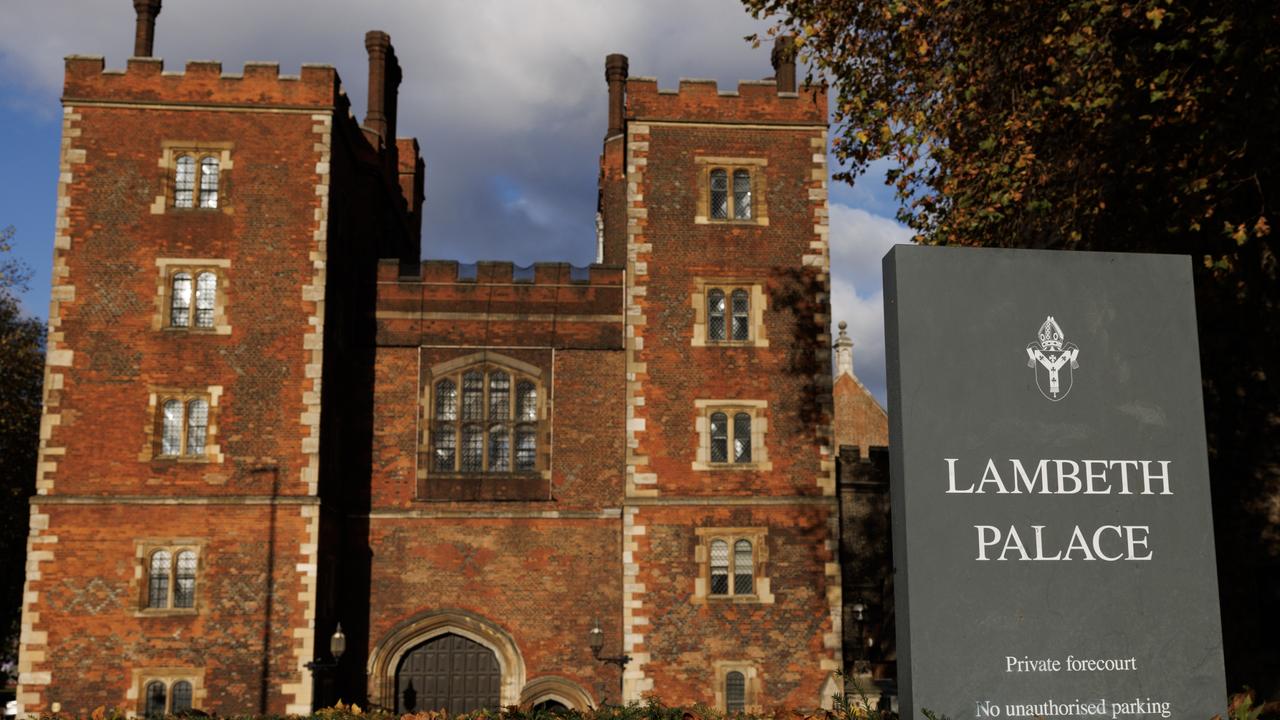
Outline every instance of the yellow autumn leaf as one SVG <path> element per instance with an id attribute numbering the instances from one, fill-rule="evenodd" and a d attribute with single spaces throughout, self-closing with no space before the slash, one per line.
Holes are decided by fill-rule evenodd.
<path id="1" fill-rule="evenodd" d="M 1162 8 L 1153 8 L 1145 14 L 1146 18 L 1152 22 L 1154 28 L 1159 28 L 1167 11 Z"/>

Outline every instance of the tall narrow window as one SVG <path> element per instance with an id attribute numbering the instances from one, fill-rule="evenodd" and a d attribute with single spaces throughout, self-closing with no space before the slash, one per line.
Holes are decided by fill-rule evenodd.
<path id="1" fill-rule="evenodd" d="M 750 171 L 743 169 L 734 170 L 733 177 L 734 205 L 734 219 L 751 219 L 751 182 Z"/>
<path id="2" fill-rule="evenodd" d="M 175 399 L 164 401 L 162 413 L 162 426 L 161 455 L 168 456 L 176 456 L 181 454 L 182 450 L 183 428 L 183 405 L 182 401 Z"/>
<path id="3" fill-rule="evenodd" d="M 510 440 L 511 440 L 509 426 L 501 424 L 491 426 L 489 440 L 489 472 L 509 472 L 511 455 Z"/>
<path id="4" fill-rule="evenodd" d="M 151 556 L 148 577 L 148 608 L 160 609 L 169 608 L 169 587 L 172 557 L 171 553 L 166 550 L 157 550 Z"/>
<path id="5" fill-rule="evenodd" d="M 468 372 L 463 375 L 462 382 L 463 393 L 462 402 L 462 421 L 474 421 L 483 419 L 483 393 L 484 389 L 483 372 Z"/>
<path id="6" fill-rule="evenodd" d="M 193 692 L 191 683 L 187 681 L 183 680 L 175 682 L 172 686 L 171 711 L 174 714 L 178 714 L 192 710 Z"/>
<path id="7" fill-rule="evenodd" d="M 742 672 L 736 671 L 730 671 L 725 676 L 725 709 L 727 713 L 739 713 L 745 710 L 745 678 Z"/>
<path id="8" fill-rule="evenodd" d="M 433 469 L 440 471 L 451 471 L 455 469 L 456 451 L 456 437 L 455 430 L 451 427 L 440 427 L 432 432 L 432 441 Z"/>
<path id="9" fill-rule="evenodd" d="M 190 456 L 204 455 L 205 450 L 207 429 L 208 425 L 208 404 L 206 400 L 197 398 L 187 402 L 187 440 L 184 454 Z"/>
<path id="10" fill-rule="evenodd" d="M 190 274 L 185 272 L 179 272 L 172 275 L 171 286 L 170 309 L 170 327 L 188 327 L 190 323 L 190 311 L 192 299 L 192 278 Z"/>
<path id="11" fill-rule="evenodd" d="M 176 561 L 174 596 L 174 608 L 193 608 L 195 604 L 195 591 L 197 560 L 195 552 L 189 550 L 185 550 L 178 553 Z"/>
<path id="12" fill-rule="evenodd" d="M 710 453 L 710 459 L 713 463 L 717 462 L 722 463 L 728 461 L 728 425 L 726 413 L 716 412 L 709 417 L 711 442 Z"/>
<path id="13" fill-rule="evenodd" d="M 517 431 L 516 466 L 516 471 L 532 471 L 536 469 L 536 432 L 534 428 L 521 426 Z"/>
<path id="14" fill-rule="evenodd" d="M 147 683 L 145 689 L 145 717 L 149 720 L 155 720 L 163 717 L 166 713 L 167 708 L 166 697 L 166 688 L 164 683 L 160 681 L 154 681 Z"/>
<path id="15" fill-rule="evenodd" d="M 462 435 L 462 449 L 461 472 L 481 472 L 483 468 L 483 458 L 484 438 L 481 428 L 473 425 L 463 426 Z"/>
<path id="16" fill-rule="evenodd" d="M 202 272 L 196 278 L 194 326 L 198 328 L 214 328 L 214 312 L 216 300 L 217 276 L 212 272 Z"/>
<path id="17" fill-rule="evenodd" d="M 734 456 L 733 463 L 751 463 L 751 415 L 741 412 L 734 415 L 733 428 L 733 440 Z"/>
<path id="18" fill-rule="evenodd" d="M 457 391 L 455 383 L 451 380 L 445 379 L 437 383 L 435 387 L 435 420 L 450 422 L 457 420 Z"/>
<path id="19" fill-rule="evenodd" d="M 489 376 L 489 409 L 488 418 L 492 420 L 507 420 L 510 412 L 510 376 L 503 372 L 492 372 Z"/>
<path id="20" fill-rule="evenodd" d="M 210 156 L 202 159 L 200 163 L 200 178 L 199 207 L 204 208 L 216 208 L 218 204 L 219 162 L 217 158 Z"/>
<path id="21" fill-rule="evenodd" d="M 191 155 L 182 155 L 176 159 L 176 168 L 174 192 L 174 205 L 179 208 L 192 208 L 194 204 L 194 194 L 196 170 L 196 161 Z"/>
<path id="22" fill-rule="evenodd" d="M 749 339 L 749 297 L 746 290 L 740 288 L 732 291 L 731 298 L 732 330 L 730 336 L 733 341 L 745 341 Z"/>
<path id="23" fill-rule="evenodd" d="M 707 294 L 708 311 L 707 324 L 708 339 L 714 341 L 722 341 L 726 339 L 726 308 L 725 293 L 718 288 L 710 290 Z"/>
<path id="24" fill-rule="evenodd" d="M 728 187 L 727 172 L 723 169 L 713 169 L 710 173 L 710 195 L 711 217 L 717 219 L 725 219 L 729 218 L 728 201 Z"/>
<path id="25" fill-rule="evenodd" d="M 727 595 L 729 591 L 729 547 L 727 542 L 723 540 L 713 540 L 710 546 L 710 575 L 711 595 Z"/>
<path id="26" fill-rule="evenodd" d="M 537 411 L 537 390 L 535 384 L 528 382 L 521 382 L 518 386 L 517 390 L 518 394 L 517 407 L 517 420 L 521 422 L 536 422 L 538 418 Z"/>
<path id="27" fill-rule="evenodd" d="M 739 595 L 751 594 L 753 590 L 753 560 L 752 545 L 750 541 L 741 538 L 734 543 L 734 594 Z"/>

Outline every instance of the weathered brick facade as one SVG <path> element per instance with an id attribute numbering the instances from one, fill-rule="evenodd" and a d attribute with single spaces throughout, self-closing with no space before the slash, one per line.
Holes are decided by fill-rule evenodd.
<path id="1" fill-rule="evenodd" d="M 839 521 L 831 395 L 825 90 L 795 85 L 788 53 L 774 53 L 779 78 L 720 93 L 711 81 L 684 81 L 674 93 L 628 73 L 625 57 L 608 59 L 611 120 L 600 163 L 601 264 L 585 267 L 418 261 L 423 173 L 416 140 L 394 139 L 398 65 L 386 34 L 370 32 L 370 114 L 359 127 L 332 67 L 304 66 L 298 78 L 259 63 L 231 76 L 205 61 L 168 74 L 157 59 L 133 58 L 125 71 L 104 71 L 102 59 L 69 57 L 40 475 L 32 512 L 18 698 L 25 712 L 88 712 L 101 704 L 143 714 L 150 682 L 212 713 L 298 712 L 335 697 L 410 710 L 429 689 L 406 682 L 434 641 L 455 635 L 495 668 L 474 691 L 503 704 L 553 702 L 576 707 L 656 696 L 725 708 L 814 707 L 828 700 L 843 661 Z M 177 274 L 217 276 L 207 325 L 174 322 Z M 183 207 L 182 156 L 214 159 L 193 182 L 217 177 L 215 207 Z M 178 600 L 183 569 L 156 571 L 158 551 L 195 554 L 194 599 Z M 348 652 L 317 685 L 306 663 L 321 657 L 339 621 Z M 598 618 L 606 655 L 629 654 L 625 670 L 594 657 L 586 638 Z M 171 439 L 169 407 L 188 413 Z"/>

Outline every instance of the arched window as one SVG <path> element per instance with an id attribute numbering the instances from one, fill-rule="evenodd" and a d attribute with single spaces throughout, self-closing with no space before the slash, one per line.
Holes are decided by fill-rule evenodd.
<path id="1" fill-rule="evenodd" d="M 183 426 L 183 402 L 174 398 L 164 402 L 162 416 L 162 426 L 161 455 L 168 456 L 179 456 L 182 452 Z"/>
<path id="2" fill-rule="evenodd" d="M 729 544 L 723 540 L 713 540 L 710 546 L 710 555 L 711 595 L 729 595 Z"/>
<path id="3" fill-rule="evenodd" d="M 148 599 L 147 608 L 162 609 L 169 607 L 169 593 L 172 556 L 168 550 L 157 550 L 151 555 L 148 582 Z"/>
<path id="4" fill-rule="evenodd" d="M 729 219 L 728 198 L 728 183 L 726 170 L 718 168 L 710 171 L 710 197 L 711 217 L 715 219 Z"/>
<path id="5" fill-rule="evenodd" d="M 178 553 L 176 563 L 174 602 L 174 608 L 193 608 L 195 604 L 195 591 L 197 560 L 195 552 L 187 549 Z"/>
<path id="6" fill-rule="evenodd" d="M 725 712 L 730 713 L 739 713 L 745 711 L 745 678 L 742 672 L 734 670 L 728 672 L 725 676 Z"/>
<path id="7" fill-rule="evenodd" d="M 192 299 L 192 276 L 186 272 L 178 272 L 173 275 L 171 281 L 170 312 L 170 327 L 188 327 L 190 323 L 190 311 Z"/>
<path id="8" fill-rule="evenodd" d="M 176 681 L 172 686 L 172 690 L 171 713 L 177 714 L 189 711 L 192 709 L 193 692 L 191 683 L 184 680 Z"/>
<path id="9" fill-rule="evenodd" d="M 207 271 L 199 274 L 196 279 L 195 300 L 195 312 L 194 325 L 198 328 L 214 328 L 214 312 L 216 301 L 217 275 Z"/>
<path id="10" fill-rule="evenodd" d="M 208 401 L 198 398 L 187 402 L 187 422 L 186 443 L 184 455 L 189 456 L 196 456 L 203 455 L 205 450 L 208 422 Z"/>
<path id="11" fill-rule="evenodd" d="M 538 470 L 539 404 L 539 386 L 536 380 L 500 366 L 485 364 L 451 372 L 435 381 L 433 388 L 431 423 L 428 436 L 430 445 L 430 469 L 437 472 L 492 473 L 532 472 Z M 457 387 L 462 390 L 459 404 Z"/>
<path id="12" fill-rule="evenodd" d="M 745 341 L 749 339 L 749 295 L 745 289 L 740 288 L 734 290 L 731 295 L 732 330 L 730 336 L 733 341 Z"/>
<path id="13" fill-rule="evenodd" d="M 734 414 L 733 431 L 734 463 L 751 463 L 751 416 L 744 412 Z"/>
<path id="14" fill-rule="evenodd" d="M 167 710 L 166 695 L 166 688 L 164 683 L 160 681 L 150 681 L 145 688 L 145 717 L 149 720 L 161 718 L 165 715 Z"/>
<path id="15" fill-rule="evenodd" d="M 734 205 L 734 219 L 751 219 L 751 181 L 750 172 L 745 169 L 734 170 L 733 177 Z"/>
<path id="16" fill-rule="evenodd" d="M 174 205 L 179 208 L 192 208 L 194 204 L 194 190 L 196 182 L 196 163 L 194 158 L 188 154 L 177 157 L 174 192 Z"/>
<path id="17" fill-rule="evenodd" d="M 722 341 L 726 339 L 726 309 L 725 294 L 723 290 L 717 288 L 710 290 L 707 294 L 708 311 L 707 324 L 708 339 L 714 341 Z"/>
<path id="18" fill-rule="evenodd" d="M 200 163 L 200 177 L 199 208 L 216 208 L 218 204 L 219 162 L 217 158 L 209 156 L 203 158 Z"/>
<path id="19" fill-rule="evenodd" d="M 727 415 L 722 412 L 715 412 L 710 415 L 710 436 L 711 440 L 710 455 L 711 462 L 716 463 L 728 462 L 728 426 Z"/>
<path id="20" fill-rule="evenodd" d="M 753 560 L 752 545 L 750 541 L 743 539 L 735 541 L 733 562 L 734 570 L 734 594 L 739 595 L 751 594 L 753 590 Z"/>

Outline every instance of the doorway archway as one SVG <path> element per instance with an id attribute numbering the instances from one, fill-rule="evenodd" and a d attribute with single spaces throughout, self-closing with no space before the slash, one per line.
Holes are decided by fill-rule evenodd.
<path id="1" fill-rule="evenodd" d="M 500 709 L 501 671 L 495 652 L 479 643 L 455 633 L 447 633 L 430 639 L 409 650 L 401 659 L 396 672 L 396 713 L 401 714 L 444 709 L 454 715 L 482 709 Z"/>

